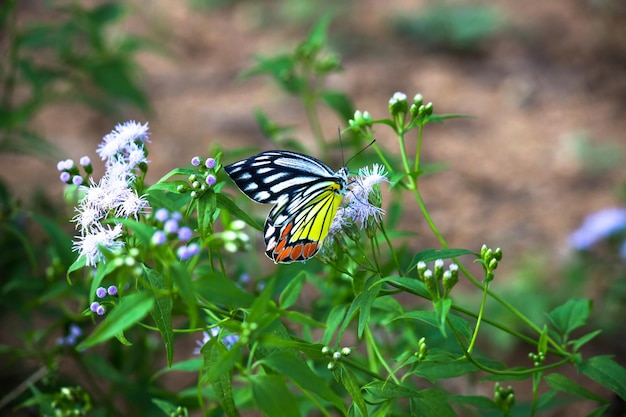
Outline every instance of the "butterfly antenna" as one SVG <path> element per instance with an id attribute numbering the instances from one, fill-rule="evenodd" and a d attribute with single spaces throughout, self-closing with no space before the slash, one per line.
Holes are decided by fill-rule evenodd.
<path id="1" fill-rule="evenodd" d="M 370 147 L 376 142 L 376 139 L 373 139 L 368 145 L 363 148 L 349 159 L 348 161 L 344 163 L 344 166 L 347 166 L 348 163 L 356 157 L 362 153 Z M 343 148 L 342 150 L 342 155 L 343 153 Z"/>
<path id="2" fill-rule="evenodd" d="M 340 125 L 337 126 L 338 132 L 338 136 L 340 144 L 342 159 L 342 166 L 346 166 L 344 155 L 344 151 L 343 146 L 341 134 L 341 129 Z"/>

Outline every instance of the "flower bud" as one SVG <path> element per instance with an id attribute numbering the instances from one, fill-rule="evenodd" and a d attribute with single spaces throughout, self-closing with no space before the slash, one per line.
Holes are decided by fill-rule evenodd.
<path id="1" fill-rule="evenodd" d="M 347 347 L 345 347 L 341 349 L 341 355 L 345 356 L 349 356 L 351 353 L 351 348 Z"/>
<path id="2" fill-rule="evenodd" d="M 399 115 L 403 115 L 407 112 L 408 108 L 408 104 L 406 95 L 400 92 L 396 92 L 389 101 L 389 111 L 392 116 L 395 117 Z"/>
<path id="3" fill-rule="evenodd" d="M 442 259 L 437 259 L 434 264 L 434 275 L 436 280 L 441 280 L 443 276 L 444 262 Z"/>

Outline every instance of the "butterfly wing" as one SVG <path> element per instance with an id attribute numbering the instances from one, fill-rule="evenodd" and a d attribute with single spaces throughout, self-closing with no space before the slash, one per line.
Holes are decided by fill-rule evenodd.
<path id="1" fill-rule="evenodd" d="M 343 170 L 335 174 L 328 166 L 313 157 L 289 151 L 267 151 L 227 166 L 225 170 L 243 192 L 252 199 L 261 203 L 275 204 L 266 221 L 264 234 L 267 256 L 277 262 L 286 263 L 296 261 L 305 261 L 316 254 L 327 234 L 345 190 L 347 171 Z"/>

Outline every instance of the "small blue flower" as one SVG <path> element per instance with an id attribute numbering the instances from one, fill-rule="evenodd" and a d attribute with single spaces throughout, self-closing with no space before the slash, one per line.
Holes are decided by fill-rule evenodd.
<path id="1" fill-rule="evenodd" d="M 582 226 L 571 234 L 568 239 L 570 246 L 578 250 L 587 250 L 598 242 L 622 231 L 626 230 L 626 209 L 614 207 L 601 210 L 591 214 L 584 220 Z"/>
<path id="2" fill-rule="evenodd" d="M 178 237 L 180 241 L 186 242 L 190 240 L 192 236 L 193 232 L 190 228 L 185 226 L 186 227 L 181 227 L 178 231 Z"/>
<path id="3" fill-rule="evenodd" d="M 153 245 L 159 246 L 167 242 L 167 236 L 165 232 L 160 230 L 156 230 L 152 236 L 151 241 Z"/>
<path id="4" fill-rule="evenodd" d="M 112 285 L 107 288 L 107 293 L 111 296 L 113 296 L 117 294 L 118 290 L 116 286 Z"/>
<path id="5" fill-rule="evenodd" d="M 186 260 L 190 257 L 188 249 L 188 247 L 183 245 L 178 248 L 176 252 L 179 260 Z"/>
<path id="6" fill-rule="evenodd" d="M 205 164 L 206 168 L 211 169 L 215 168 L 216 162 L 214 158 L 209 158 L 205 161 Z"/>
<path id="7" fill-rule="evenodd" d="M 171 218 L 177 221 L 183 220 L 182 219 L 182 214 L 179 212 L 176 211 L 171 214 Z"/>
<path id="8" fill-rule="evenodd" d="M 216 181 L 216 177 L 214 175 L 210 174 L 206 177 L 206 184 L 210 186 L 211 186 L 215 185 Z"/>
<path id="9" fill-rule="evenodd" d="M 104 307 L 105 306 L 99 305 L 96 310 L 96 314 L 101 316 L 105 314 L 106 311 Z"/>
<path id="10" fill-rule="evenodd" d="M 155 219 L 160 222 L 164 222 L 169 218 L 169 214 L 168 210 L 164 208 L 161 208 L 157 210 L 154 215 Z"/>
<path id="11" fill-rule="evenodd" d="M 64 183 L 68 183 L 70 181 L 71 175 L 66 171 L 65 171 L 61 173 L 59 177 L 60 181 Z"/>
<path id="12" fill-rule="evenodd" d="M 92 312 L 96 312 L 99 307 L 100 307 L 100 303 L 96 301 L 95 301 L 90 304 L 90 309 Z"/>
<path id="13" fill-rule="evenodd" d="M 96 296 L 99 298 L 104 298 L 107 294 L 107 290 L 103 287 L 98 287 L 96 291 Z"/>
<path id="14" fill-rule="evenodd" d="M 81 166 L 85 167 L 91 165 L 91 162 L 89 157 L 88 156 L 84 156 L 80 158 L 79 162 Z"/>
<path id="15" fill-rule="evenodd" d="M 172 219 L 167 220 L 164 224 L 163 230 L 167 233 L 171 233 L 172 234 L 177 233 L 178 229 L 178 222 L 177 220 L 172 218 Z"/>
<path id="16" fill-rule="evenodd" d="M 82 177 L 83 176 L 78 175 L 74 175 L 72 178 L 72 183 L 77 186 L 78 186 L 82 185 L 84 181 Z"/>
<path id="17" fill-rule="evenodd" d="M 194 156 L 191 160 L 191 165 L 196 167 L 200 165 L 201 161 L 200 157 L 196 156 Z"/>

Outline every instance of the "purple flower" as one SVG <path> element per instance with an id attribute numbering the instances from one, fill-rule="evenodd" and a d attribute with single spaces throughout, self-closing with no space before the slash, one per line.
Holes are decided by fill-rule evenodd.
<path id="1" fill-rule="evenodd" d="M 106 296 L 107 292 L 105 288 L 103 287 L 98 287 L 96 291 L 96 296 L 99 298 L 103 298 Z"/>
<path id="2" fill-rule="evenodd" d="M 96 312 L 99 307 L 100 307 L 100 303 L 96 301 L 95 301 L 90 304 L 90 309 L 92 312 Z"/>
<path id="3" fill-rule="evenodd" d="M 194 166 L 199 166 L 201 162 L 201 160 L 198 156 L 194 156 L 191 160 L 191 165 Z"/>
<path id="4" fill-rule="evenodd" d="M 164 208 L 161 208 L 157 210 L 154 215 L 155 219 L 160 222 L 164 222 L 169 218 L 169 214 L 168 210 Z"/>
<path id="5" fill-rule="evenodd" d="M 111 296 L 115 296 L 117 294 L 118 290 L 116 286 L 112 285 L 107 288 L 107 293 Z"/>
<path id="6" fill-rule="evenodd" d="M 210 328 L 208 333 L 203 331 L 203 336 L 202 340 L 195 340 L 198 347 L 194 349 L 193 354 L 201 354 L 201 348 L 211 339 L 218 336 L 221 330 L 220 326 L 215 326 L 217 327 Z M 223 337 L 222 340 L 227 349 L 231 349 L 238 341 L 240 337 L 237 335 L 231 334 Z"/>
<path id="7" fill-rule="evenodd" d="M 179 259 L 180 260 L 186 260 L 190 257 L 189 252 L 187 246 L 185 246 L 183 245 L 178 248 L 176 252 Z"/>
<path id="8" fill-rule="evenodd" d="M 178 221 L 172 218 L 172 219 L 166 221 L 164 224 L 163 230 L 167 233 L 176 233 L 178 230 Z"/>
<path id="9" fill-rule="evenodd" d="M 59 177 L 60 181 L 64 183 L 68 183 L 70 180 L 71 176 L 68 171 L 63 171 L 60 175 Z"/>
<path id="10" fill-rule="evenodd" d="M 214 175 L 210 174 L 206 177 L 206 183 L 207 185 L 212 186 L 216 183 L 216 178 Z"/>
<path id="11" fill-rule="evenodd" d="M 192 230 L 188 227 L 184 226 L 186 227 L 181 227 L 178 231 L 178 237 L 181 241 L 186 242 L 190 240 L 192 236 Z"/>
<path id="12" fill-rule="evenodd" d="M 78 175 L 74 175 L 72 178 L 72 183 L 77 186 L 82 185 L 84 180 L 83 180 L 82 176 Z"/>
<path id="13" fill-rule="evenodd" d="M 106 311 L 104 307 L 105 306 L 99 305 L 96 310 L 96 314 L 101 316 L 105 314 Z"/>
<path id="14" fill-rule="evenodd" d="M 81 166 L 85 167 L 91 165 L 91 162 L 89 157 L 88 156 L 84 156 L 80 158 L 79 162 Z"/>
<path id="15" fill-rule="evenodd" d="M 209 158 L 205 161 L 205 164 L 206 168 L 211 169 L 215 168 L 216 162 L 214 158 Z"/>
<path id="16" fill-rule="evenodd" d="M 573 232 L 568 238 L 570 246 L 578 250 L 586 250 L 598 242 L 619 232 L 626 230 L 626 209 L 614 207 L 601 210 L 591 214 L 584 220 L 580 228 Z"/>
<path id="17" fill-rule="evenodd" d="M 164 244 L 167 240 L 167 236 L 165 232 L 160 230 L 156 230 L 152 236 L 151 240 L 152 244 L 159 246 L 160 245 Z"/>
<path id="18" fill-rule="evenodd" d="M 176 211 L 171 214 L 171 218 L 177 221 L 183 220 L 182 219 L 182 214 L 179 212 Z"/>

